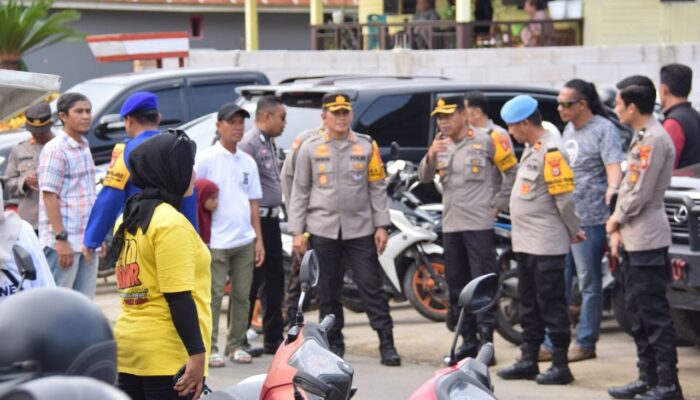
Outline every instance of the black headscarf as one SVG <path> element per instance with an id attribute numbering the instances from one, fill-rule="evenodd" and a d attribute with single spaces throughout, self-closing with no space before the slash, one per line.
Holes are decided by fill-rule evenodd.
<path id="1" fill-rule="evenodd" d="M 190 184 L 192 176 L 196 150 L 196 145 L 184 133 L 176 135 L 168 133 L 157 135 L 143 142 L 131 151 L 128 158 L 128 163 L 131 175 L 131 182 L 142 190 L 128 199 L 125 208 L 122 222 L 114 236 L 108 257 L 108 263 L 115 263 L 119 256 L 124 240 L 124 232 L 135 235 L 139 226 L 146 233 L 155 209 L 159 205 L 164 202 L 178 208 Z"/>

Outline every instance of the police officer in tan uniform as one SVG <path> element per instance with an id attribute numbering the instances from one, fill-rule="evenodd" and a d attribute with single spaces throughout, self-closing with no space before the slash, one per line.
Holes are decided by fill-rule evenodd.
<path id="1" fill-rule="evenodd" d="M 453 95 L 438 98 L 431 115 L 436 117 L 439 132 L 419 166 L 418 175 L 422 183 L 431 183 L 437 171 L 443 186 L 443 202 L 444 206 L 443 223 L 446 275 L 449 292 L 448 329 L 453 330 L 456 324 L 460 309 L 458 301 L 462 289 L 471 279 L 490 273 L 498 273 L 496 247 L 493 226 L 497 213 L 508 209 L 509 198 L 517 169 L 517 159 L 513 153 L 508 134 L 504 131 L 476 131 L 466 125 L 465 95 Z M 495 307 L 477 317 L 468 313 L 462 330 L 463 342 L 456 354 L 457 358 L 476 357 L 479 345 L 477 341 L 477 327 L 481 344 L 493 341 L 493 331 L 497 325 L 497 311 Z M 503 175 L 499 185 L 494 185 L 493 175 Z"/>
<path id="2" fill-rule="evenodd" d="M 45 144 L 54 137 L 51 128 L 53 124 L 50 107 L 47 103 L 41 102 L 27 109 L 25 113 L 26 120 L 25 127 L 32 135 L 31 139 L 20 143 L 13 148 L 8 158 L 8 163 L 4 179 L 5 187 L 12 196 L 19 198 L 18 213 L 21 218 L 30 223 L 36 232 L 38 227 L 39 191 L 36 171 L 40 153 Z"/>
<path id="3" fill-rule="evenodd" d="M 330 93 L 323 97 L 322 102 L 326 128 L 324 134 L 309 139 L 302 144 L 297 157 L 289 213 L 289 229 L 294 235 L 294 250 L 302 254 L 305 231 L 311 234 L 310 244 L 317 253 L 321 269 L 318 289 L 321 319 L 328 314 L 336 314 L 336 324 L 327 332 L 331 350 L 340 356 L 344 355 L 344 343 L 341 331 L 344 324 L 343 309 L 339 300 L 343 285 L 343 260 L 351 268 L 372 327 L 379 335 L 381 362 L 386 365 L 400 365 L 401 360 L 393 344 L 393 325 L 387 300 L 383 292 L 378 256 L 384 251 L 388 237 L 385 227 L 390 224 L 385 173 L 377 144 L 368 136 L 351 131 L 352 107 L 349 96 L 342 93 Z"/>
<path id="4" fill-rule="evenodd" d="M 673 171 L 675 156 L 674 145 L 666 131 L 653 115 L 656 96 L 656 89 L 649 77 L 633 76 L 618 82 L 615 110 L 621 122 L 631 126 L 636 133 L 627 154 L 627 170 L 620 189 L 615 210 L 607 222 L 606 229 L 611 236 L 611 251 L 616 255 L 619 243 L 623 246 L 623 273 L 626 308 L 633 318 L 632 333 L 637 348 L 639 379 L 625 386 L 610 388 L 608 393 L 615 398 L 650 400 L 683 399 L 677 373 L 676 335 L 666 295 L 666 288 L 669 281 L 670 267 L 668 248 L 671 244 L 671 231 L 664 207 L 664 193 L 669 185 Z"/>
<path id="5" fill-rule="evenodd" d="M 567 355 L 571 332 L 565 290 L 564 266 L 566 256 L 569 252 L 571 243 L 585 240 L 585 235 L 580 228 L 573 201 L 574 182 L 573 173 L 553 134 L 543 128 L 537 100 L 527 95 L 520 95 L 508 101 L 501 110 L 501 116 L 508 125 L 509 131 L 518 142 L 526 144 L 510 199 L 510 208 L 512 223 L 512 244 L 518 263 L 518 289 L 521 301 L 520 307 L 523 342 L 521 359 L 514 365 L 497 372 L 502 379 L 535 379 L 540 384 L 567 384 L 574 380 L 568 365 Z M 545 338 L 545 328 L 553 343 L 552 365 L 546 372 L 539 374 L 538 351 Z"/>

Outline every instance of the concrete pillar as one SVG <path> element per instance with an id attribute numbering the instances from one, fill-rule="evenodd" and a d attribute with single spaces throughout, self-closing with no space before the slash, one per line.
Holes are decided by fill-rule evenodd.
<path id="1" fill-rule="evenodd" d="M 245 0 L 245 25 L 246 47 L 247 51 L 259 50 L 258 37 L 259 39 L 259 30 L 257 6 L 257 0 Z"/>
<path id="2" fill-rule="evenodd" d="M 323 0 L 310 0 L 310 25 L 322 25 L 324 21 L 323 22 L 324 11 Z"/>
<path id="3" fill-rule="evenodd" d="M 456 16 L 456 22 L 460 23 L 464 23 L 471 22 L 473 17 L 472 2 L 471 0 L 456 0 L 455 6 Z"/>

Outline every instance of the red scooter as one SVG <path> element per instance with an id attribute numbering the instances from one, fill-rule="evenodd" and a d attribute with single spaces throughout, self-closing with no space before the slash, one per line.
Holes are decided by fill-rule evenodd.
<path id="1" fill-rule="evenodd" d="M 356 391 L 352 386 L 354 371 L 352 366 L 329 350 L 326 334 L 335 321 L 335 315 L 327 315 L 320 324 L 304 321 L 302 306 L 308 291 L 317 284 L 319 267 L 317 259 L 313 250 L 308 250 L 304 255 L 300 268 L 299 276 L 302 290 L 295 325 L 289 330 L 287 338 L 279 347 L 266 374 L 258 375 L 247 378 L 236 385 L 205 396 L 208 400 L 349 400 Z"/>
<path id="2" fill-rule="evenodd" d="M 446 359 L 447 367 L 437 370 L 433 377 L 422 385 L 410 396 L 408 400 L 459 400 L 463 399 L 476 400 L 495 400 L 492 386 L 487 365 L 493 357 L 493 345 L 490 343 L 484 344 L 475 359 L 467 358 L 457 362 L 455 355 L 455 350 L 459 333 L 464 322 L 465 312 L 470 312 L 475 314 L 483 312 L 494 306 L 499 297 L 499 281 L 497 276 L 493 273 L 476 278 L 467 284 L 460 294 L 459 303 L 462 308 L 450 351 L 450 356 Z"/>

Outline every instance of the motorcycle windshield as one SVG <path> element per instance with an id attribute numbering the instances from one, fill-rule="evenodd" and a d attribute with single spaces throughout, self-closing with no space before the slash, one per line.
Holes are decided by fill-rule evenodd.
<path id="1" fill-rule="evenodd" d="M 321 345 L 315 340 L 311 339 L 305 341 L 303 345 L 293 354 L 289 361 L 289 365 L 301 371 L 317 376 L 324 374 L 342 375 L 348 373 L 339 367 L 345 362 L 339 357 Z"/>
<path id="2" fill-rule="evenodd" d="M 483 390 L 475 386 L 464 382 L 458 381 L 453 384 L 450 388 L 448 393 L 449 393 L 447 398 L 450 400 L 481 400 L 492 399 L 494 398 L 483 391 Z"/>

